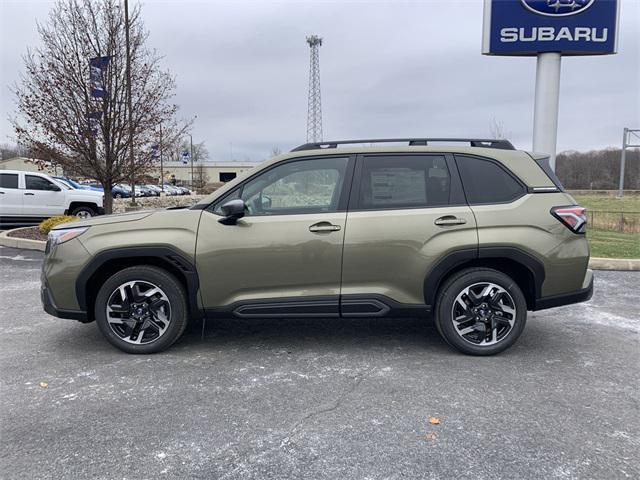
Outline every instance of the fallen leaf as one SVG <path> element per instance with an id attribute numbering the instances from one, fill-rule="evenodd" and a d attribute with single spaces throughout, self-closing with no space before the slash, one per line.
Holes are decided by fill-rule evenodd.
<path id="1" fill-rule="evenodd" d="M 429 417 L 429 423 L 435 425 L 439 425 L 441 422 L 441 420 L 437 417 Z"/>
<path id="2" fill-rule="evenodd" d="M 48 383 L 46 382 L 41 382 L 40 381 L 39 386 L 44 389 L 48 388 Z"/>
<path id="3" fill-rule="evenodd" d="M 427 440 L 435 440 L 437 436 L 436 435 L 434 432 L 428 432 L 425 436 Z"/>

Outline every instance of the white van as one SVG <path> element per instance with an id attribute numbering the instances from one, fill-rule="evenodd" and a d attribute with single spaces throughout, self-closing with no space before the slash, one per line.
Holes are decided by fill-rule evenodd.
<path id="1" fill-rule="evenodd" d="M 36 224 L 44 219 L 57 215 L 67 214 L 85 218 L 97 215 L 104 214 L 103 201 L 103 192 L 74 189 L 42 173 L 11 170 L 0 170 L 0 225 L 4 227 Z"/>

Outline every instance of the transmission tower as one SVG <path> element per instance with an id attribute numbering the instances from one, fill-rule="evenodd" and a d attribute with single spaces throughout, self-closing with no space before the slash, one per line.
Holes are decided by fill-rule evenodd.
<path id="1" fill-rule="evenodd" d="M 310 47 L 310 67 L 309 80 L 308 103 L 307 130 L 307 142 L 319 142 L 323 141 L 322 120 L 320 76 L 319 57 L 319 48 L 322 44 L 322 38 L 314 35 L 305 38 Z"/>

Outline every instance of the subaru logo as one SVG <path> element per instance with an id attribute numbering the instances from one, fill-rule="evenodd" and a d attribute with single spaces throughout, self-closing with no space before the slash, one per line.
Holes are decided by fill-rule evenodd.
<path id="1" fill-rule="evenodd" d="M 588 9 L 593 4 L 595 0 L 520 0 L 525 8 L 534 13 L 546 16 L 557 17 L 568 16 L 580 13 Z"/>

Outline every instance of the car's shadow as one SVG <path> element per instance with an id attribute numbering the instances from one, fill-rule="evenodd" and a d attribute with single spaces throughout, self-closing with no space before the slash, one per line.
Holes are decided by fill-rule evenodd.
<path id="1" fill-rule="evenodd" d="M 200 320 L 191 321 L 183 336 L 168 351 L 180 355 L 194 351 L 218 350 L 257 347 L 267 349 L 288 349 L 294 347 L 298 350 L 302 348 L 345 351 L 350 348 L 357 349 L 401 348 L 410 350 L 417 349 L 432 352 L 454 352 L 440 336 L 431 318 L 397 318 L 311 319 L 209 319 L 204 323 Z M 97 353 L 114 350 L 102 336 L 96 325 L 92 323 L 88 325 L 78 324 L 68 326 L 75 331 L 71 336 L 69 331 L 61 332 L 53 341 L 61 349 L 72 355 L 76 354 Z M 554 337 L 553 327 L 535 322 L 530 322 L 516 345 L 520 351 L 525 350 L 542 353 Z"/>

